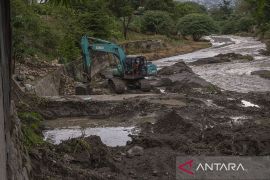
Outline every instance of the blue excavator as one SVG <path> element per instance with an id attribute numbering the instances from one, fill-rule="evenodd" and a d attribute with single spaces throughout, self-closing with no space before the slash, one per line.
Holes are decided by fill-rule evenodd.
<path id="1" fill-rule="evenodd" d="M 157 73 L 157 66 L 147 61 L 144 56 L 127 56 L 123 48 L 118 45 L 111 42 L 96 38 L 85 36 L 84 35 L 81 39 L 82 56 L 83 58 L 84 75 L 86 76 L 86 83 L 90 84 L 91 80 L 91 70 L 93 62 L 92 55 L 95 52 L 101 52 L 113 54 L 118 60 L 116 68 L 112 70 L 112 77 L 108 79 L 108 82 L 110 89 L 119 94 L 124 93 L 127 89 L 129 87 L 139 88 L 143 91 L 151 91 L 151 86 L 145 77 L 150 76 L 155 76 Z"/>

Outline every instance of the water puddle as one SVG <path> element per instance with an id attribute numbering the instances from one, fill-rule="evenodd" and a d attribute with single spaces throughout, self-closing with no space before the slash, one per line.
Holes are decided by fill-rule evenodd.
<path id="1" fill-rule="evenodd" d="M 88 137 L 92 135 L 100 136 L 102 142 L 108 146 L 112 147 L 121 146 L 125 146 L 127 142 L 131 140 L 129 136 L 130 134 L 134 135 L 139 133 L 139 130 L 134 127 L 107 127 L 87 128 L 76 127 L 72 127 L 61 129 L 57 129 L 47 130 L 43 132 L 44 138 L 45 140 L 54 144 L 59 144 L 63 141 L 74 138 L 84 137 Z"/>

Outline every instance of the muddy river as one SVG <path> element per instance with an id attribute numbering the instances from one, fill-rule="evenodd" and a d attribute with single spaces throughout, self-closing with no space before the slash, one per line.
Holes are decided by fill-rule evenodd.
<path id="1" fill-rule="evenodd" d="M 261 92 L 270 90 L 270 81 L 259 77 L 260 76 L 252 76 L 250 72 L 258 70 L 270 70 L 270 62 L 269 57 L 263 56 L 259 54 L 260 49 L 265 49 L 265 45 L 254 38 L 248 37 L 226 36 L 212 36 L 207 37 L 212 43 L 212 47 L 187 54 L 161 59 L 154 62 L 160 68 L 172 65 L 182 60 L 186 62 L 192 62 L 201 58 L 212 57 L 219 54 L 235 53 L 252 55 L 255 60 L 247 62 L 232 62 L 216 64 L 210 64 L 199 66 L 192 66 L 193 71 L 204 79 L 225 90 L 228 90 L 240 92 L 247 92 L 254 91 Z M 61 141 L 82 136 L 86 136 L 95 135 L 100 136 L 103 143 L 109 146 L 123 146 L 131 139 L 128 135 L 139 133 L 139 129 L 134 128 L 138 122 L 143 122 L 147 121 L 152 123 L 155 115 L 151 115 L 148 117 L 134 117 L 133 119 L 129 119 L 128 123 L 120 123 L 123 122 L 127 122 L 126 120 L 99 119 L 83 118 L 64 118 L 46 122 L 45 125 L 46 129 L 43 133 L 46 140 L 58 145 Z M 236 117 L 236 122 L 243 117 Z M 247 102 L 242 102 L 243 104 L 247 104 Z M 122 96 L 114 96 L 114 98 L 118 97 Z"/>
<path id="2" fill-rule="evenodd" d="M 253 56 L 255 60 L 250 62 L 233 62 L 217 64 L 209 64 L 201 66 L 192 67 L 193 71 L 204 79 L 219 87 L 223 89 L 232 91 L 243 92 L 243 93 L 253 91 L 262 92 L 270 90 L 270 81 L 256 76 L 252 76 L 251 72 L 259 70 L 270 70 L 270 61 L 269 57 L 264 56 L 260 55 L 259 51 L 266 48 L 264 44 L 254 38 L 250 37 L 226 36 L 211 36 L 206 38 L 212 42 L 212 47 L 187 54 L 161 59 L 154 63 L 161 68 L 167 66 L 172 65 L 182 60 L 186 62 L 192 62 L 202 58 L 212 57 L 219 54 L 234 53 L 245 55 L 249 55 Z"/>

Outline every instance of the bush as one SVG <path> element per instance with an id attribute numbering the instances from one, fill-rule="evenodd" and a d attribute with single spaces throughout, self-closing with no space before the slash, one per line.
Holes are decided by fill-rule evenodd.
<path id="1" fill-rule="evenodd" d="M 80 49 L 76 46 L 75 39 L 75 38 L 69 35 L 66 35 L 62 40 L 60 43 L 59 51 L 60 55 L 60 60 L 59 62 L 63 64 L 66 64 L 74 60 L 76 60 L 77 56 L 78 58 L 80 54 Z"/>
<path id="2" fill-rule="evenodd" d="M 192 14 L 196 13 L 205 14 L 207 13 L 207 9 L 202 5 L 199 4 L 195 2 L 184 2 L 182 3 L 177 3 L 177 4 L 175 8 L 174 16 L 177 18 L 180 18 L 186 16 L 184 15 Z"/>
<path id="3" fill-rule="evenodd" d="M 175 25 L 172 19 L 167 12 L 159 11 L 146 11 L 143 17 L 142 26 L 143 30 L 149 32 L 151 32 L 157 34 L 162 34 L 169 35 L 174 32 L 175 26 Z"/>
<path id="4" fill-rule="evenodd" d="M 227 21 L 225 21 L 225 22 L 221 29 L 221 33 L 224 34 L 232 34 L 237 32 L 236 27 L 237 23 L 235 21 L 229 20 Z"/>
<path id="5" fill-rule="evenodd" d="M 193 38 L 193 40 L 198 41 L 202 36 L 207 35 L 208 35 L 217 31 L 217 28 L 215 23 L 213 19 L 207 15 L 201 14 L 190 14 L 185 16 L 179 20 L 177 26 L 177 30 L 184 36 L 191 35 Z"/>
<path id="6" fill-rule="evenodd" d="M 236 31 L 245 32 L 250 32 L 252 28 L 256 23 L 256 22 L 253 18 L 247 17 L 243 17 L 241 18 L 240 18 L 236 25 Z"/>
<path id="7" fill-rule="evenodd" d="M 28 148 L 35 147 L 33 146 L 39 145 L 44 143 L 41 131 L 40 129 L 41 123 L 43 120 L 43 119 L 40 115 L 40 114 L 33 112 L 24 112 L 18 114 L 19 117 L 22 122 L 22 126 L 23 140 L 24 145 Z"/>

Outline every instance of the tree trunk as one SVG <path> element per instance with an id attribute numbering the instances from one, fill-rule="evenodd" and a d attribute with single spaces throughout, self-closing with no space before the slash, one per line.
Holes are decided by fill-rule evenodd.
<path id="1" fill-rule="evenodd" d="M 194 41 L 199 41 L 200 40 L 202 36 L 198 34 L 193 34 L 192 36 Z"/>
<path id="2" fill-rule="evenodd" d="M 130 17 L 123 17 L 123 34 L 126 41 L 127 38 L 128 30 L 132 17 L 133 16 L 128 16 Z"/>

